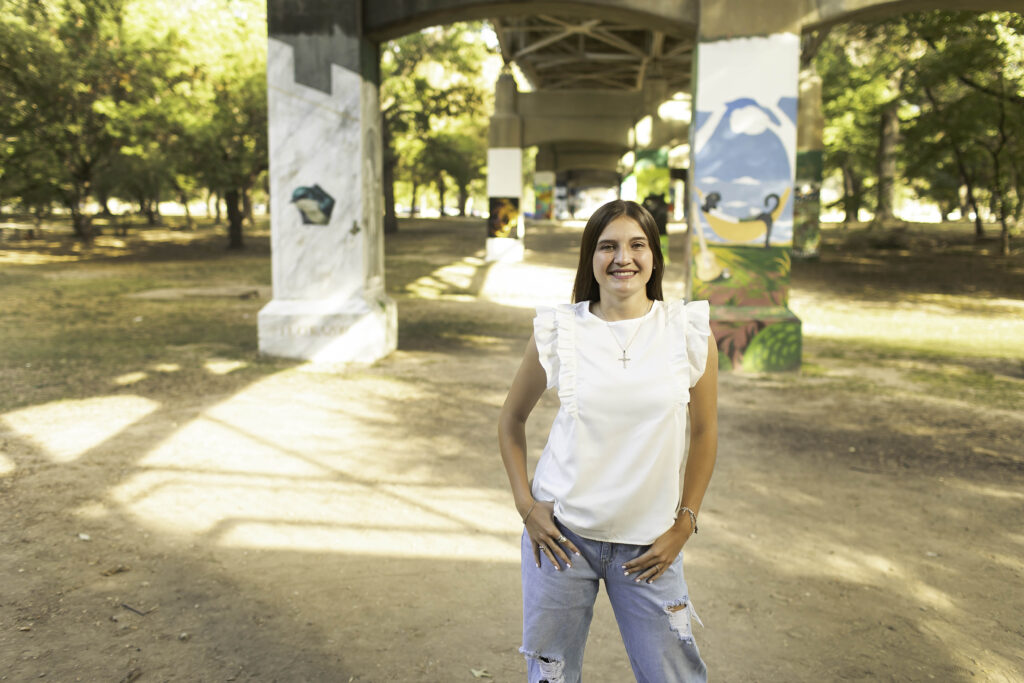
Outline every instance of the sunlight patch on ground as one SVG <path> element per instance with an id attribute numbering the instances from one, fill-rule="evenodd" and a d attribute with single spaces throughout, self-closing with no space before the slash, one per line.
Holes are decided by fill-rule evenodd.
<path id="1" fill-rule="evenodd" d="M 1019 683 L 1020 679 L 1018 665 L 988 649 L 987 643 L 974 641 L 964 636 L 964 629 L 941 619 L 923 617 L 918 625 L 921 633 L 942 644 L 958 662 L 961 667 L 972 675 L 976 672 L 982 674 L 979 679 L 991 683 Z M 978 615 L 982 620 L 985 616 Z"/>
<path id="2" fill-rule="evenodd" d="M 475 256 L 469 256 L 454 263 L 443 266 L 435 270 L 429 275 L 423 276 L 406 286 L 406 291 L 420 298 L 436 300 L 441 299 L 453 301 L 475 301 L 475 294 L 472 290 L 474 281 L 480 268 L 485 266 L 483 259 Z"/>
<path id="3" fill-rule="evenodd" d="M 214 358 L 204 361 L 204 368 L 213 375 L 225 375 L 237 370 L 247 367 L 249 364 L 243 361 Z"/>
<path id="4" fill-rule="evenodd" d="M 575 269 L 525 263 L 496 263 L 489 269 L 480 294 L 481 298 L 492 302 L 511 307 L 532 308 L 538 305 L 553 305 L 570 301 L 575 275 Z"/>
<path id="5" fill-rule="evenodd" d="M 155 371 L 163 373 L 171 373 L 176 372 L 181 370 L 180 364 L 176 363 L 161 363 L 154 365 L 152 369 Z"/>
<path id="6" fill-rule="evenodd" d="M 119 386 L 127 386 L 141 381 L 147 378 L 148 374 L 142 371 L 136 371 L 123 374 L 113 379 L 112 383 Z"/>
<path id="7" fill-rule="evenodd" d="M 396 414 L 396 404 L 420 401 L 420 418 L 437 399 L 414 385 L 365 375 L 324 376 L 314 385 L 297 370 L 274 375 L 201 412 L 139 460 L 136 470 L 110 491 L 104 504 L 126 513 L 146 527 L 172 535 L 199 538 L 222 546 L 406 557 L 450 558 L 518 562 L 520 525 L 505 489 L 455 484 L 438 463 L 465 452 L 465 444 L 442 428 L 418 435 L 404 433 L 403 415 Z"/>
<path id="8" fill-rule="evenodd" d="M 82 255 L 52 254 L 29 252 L 21 252 L 10 250 L 2 250 L 0 253 L 0 264 L 7 265 L 42 265 L 56 263 L 72 262 L 82 260 Z"/>
<path id="9" fill-rule="evenodd" d="M 160 406 L 157 402 L 139 396 L 125 395 L 100 397 L 78 400 L 60 401 L 22 409 L 0 416 L 0 422 L 20 437 L 37 445 L 43 452 L 45 456 L 58 463 L 72 462 L 91 449 L 114 437 L 134 423 L 144 418 Z"/>
<path id="10" fill-rule="evenodd" d="M 975 494 L 998 499 L 1013 500 L 1024 501 L 1024 492 L 989 484 L 984 485 L 960 479 L 949 478 L 944 480 L 944 484 L 949 487 L 958 488 Z"/>
<path id="11" fill-rule="evenodd" d="M 2 453 L 0 453 L 0 477 L 8 475 L 15 471 L 16 467 L 13 461 L 8 457 Z"/>

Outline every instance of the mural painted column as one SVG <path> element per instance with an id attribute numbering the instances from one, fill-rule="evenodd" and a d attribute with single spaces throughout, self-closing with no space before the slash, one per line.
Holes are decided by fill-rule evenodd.
<path id="1" fill-rule="evenodd" d="M 550 220 L 554 218 L 554 198 L 556 179 L 556 162 L 554 150 L 551 145 L 541 145 L 538 149 L 535 165 L 534 182 L 535 204 L 534 215 L 536 219 L 545 220 Z"/>
<path id="2" fill-rule="evenodd" d="M 522 204 L 522 122 L 516 111 L 516 101 L 517 89 L 511 72 L 506 69 L 498 78 L 495 95 L 495 111 L 490 121 L 487 165 L 488 169 L 487 187 L 489 199 L 489 216 L 487 225 L 486 262 L 516 262 L 524 259 Z"/>
<path id="3" fill-rule="evenodd" d="M 787 307 L 793 223 L 793 189 L 796 146 L 798 68 L 800 52 L 798 29 L 761 36 L 708 38 L 703 16 L 697 55 L 694 117 L 691 129 L 691 196 L 693 297 L 712 302 L 712 326 L 719 347 L 721 368 L 754 371 L 797 369 L 800 365 L 801 345 L 800 322 Z M 736 2 L 702 3 L 702 7 L 712 6 L 712 32 L 721 31 L 733 15 L 723 5 L 735 8 Z M 760 7 L 767 19 L 772 18 L 772 7 Z"/>
<path id="4" fill-rule="evenodd" d="M 396 304 L 385 295 L 384 284 L 378 54 L 377 46 L 359 36 L 358 2 L 343 2 L 306 10 L 285 0 L 269 0 L 268 92 L 273 298 L 259 313 L 259 349 L 270 355 L 327 362 L 372 362 L 396 349 Z"/>
<path id="5" fill-rule="evenodd" d="M 822 107 L 822 80 L 812 62 L 800 72 L 800 81 L 795 188 L 793 254 L 797 258 L 817 258 L 820 241 L 820 191 L 823 175 L 823 162 L 824 148 L 823 137 L 824 119 Z"/>

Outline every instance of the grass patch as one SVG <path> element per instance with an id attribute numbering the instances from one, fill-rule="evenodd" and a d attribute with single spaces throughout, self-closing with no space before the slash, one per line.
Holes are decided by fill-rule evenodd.
<path id="1" fill-rule="evenodd" d="M 954 366 L 932 371 L 919 369 L 910 370 L 905 374 L 908 378 L 925 386 L 929 392 L 971 403 L 979 403 L 989 407 L 1007 410 L 1024 410 L 1024 380 L 997 377 L 993 373 Z"/>
<path id="2" fill-rule="evenodd" d="M 281 368 L 282 362 L 259 358 L 257 347 L 257 313 L 266 300 L 235 297 L 152 300 L 126 296 L 151 289 L 213 287 L 234 284 L 254 286 L 270 284 L 269 248 L 266 237 L 250 236 L 247 249 L 237 253 L 224 250 L 224 236 L 211 231 L 189 235 L 189 244 L 155 241 L 151 233 L 120 238 L 121 254 L 112 257 L 107 250 L 83 251 L 83 258 L 74 262 L 25 264 L 8 258 L 0 276 L 0 383 L 0 411 L 65 398 L 85 397 L 106 392 L 203 393 Z M 73 246 L 51 240 L 40 244 L 23 242 L 1 252 L 9 256 L 71 250 Z M 231 382 L 216 373 L 230 367 Z"/>

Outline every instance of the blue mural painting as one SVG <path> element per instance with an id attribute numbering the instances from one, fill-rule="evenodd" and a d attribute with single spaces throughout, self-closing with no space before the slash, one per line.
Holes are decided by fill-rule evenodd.
<path id="1" fill-rule="evenodd" d="M 797 102 L 795 97 L 780 97 L 774 103 L 758 101 L 750 97 L 738 97 L 711 111 L 698 111 L 695 121 L 696 173 L 694 183 L 701 219 L 701 236 L 712 242 L 769 246 L 787 244 L 792 240 L 793 210 L 792 192 Z"/>
<path id="2" fill-rule="evenodd" d="M 336 201 L 316 183 L 312 187 L 302 186 L 296 188 L 293 192 L 291 200 L 299 210 L 303 224 L 320 225 L 327 225 L 329 221 Z"/>

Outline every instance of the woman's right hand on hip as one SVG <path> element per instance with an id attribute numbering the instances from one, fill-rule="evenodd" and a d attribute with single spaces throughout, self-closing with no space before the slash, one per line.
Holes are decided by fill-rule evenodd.
<path id="1" fill-rule="evenodd" d="M 572 568 L 572 563 L 566 551 L 572 552 L 579 557 L 580 553 L 572 541 L 565 537 L 555 523 L 553 514 L 554 502 L 538 501 L 524 522 L 528 534 L 530 538 L 536 566 L 540 567 L 542 553 L 549 559 L 556 570 L 560 571 L 563 563 L 566 567 Z"/>

